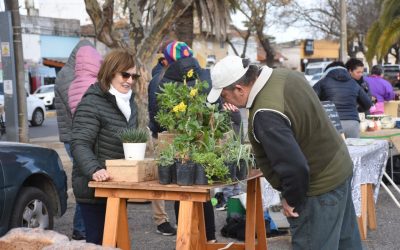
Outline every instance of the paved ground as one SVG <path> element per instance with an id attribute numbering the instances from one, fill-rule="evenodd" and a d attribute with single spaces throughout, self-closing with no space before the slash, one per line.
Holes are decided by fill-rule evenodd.
<path id="1" fill-rule="evenodd" d="M 368 232 L 368 238 L 363 244 L 365 249 L 389 250 L 400 249 L 400 238 L 398 234 L 400 227 L 400 208 L 398 208 L 383 189 L 381 189 L 377 204 L 377 218 L 378 230 Z M 166 250 L 174 249 L 175 241 L 175 236 L 160 236 L 155 231 L 156 228 L 152 221 L 151 204 L 128 204 L 130 234 L 132 241 L 132 249 L 150 250 L 157 249 Z M 68 187 L 71 187 L 70 179 L 71 169 L 71 164 L 67 156 L 62 144 L 58 142 L 58 136 L 51 136 L 31 139 L 31 143 L 37 144 L 55 149 L 60 155 L 69 179 Z M 65 215 L 55 221 L 55 230 L 70 237 L 71 235 L 74 206 L 73 196 L 70 189 L 69 194 L 68 208 Z M 269 249 L 290 249 L 290 236 L 268 239 L 268 245 Z M 233 239 L 228 239 L 221 236 L 219 232 L 225 222 L 226 212 L 215 211 L 216 216 L 217 236 L 219 242 L 229 242 Z M 167 202 L 166 207 L 172 223 L 175 223 L 172 202 Z M 396 196 L 400 199 L 400 194 Z M 392 186 L 390 190 L 394 190 Z"/>

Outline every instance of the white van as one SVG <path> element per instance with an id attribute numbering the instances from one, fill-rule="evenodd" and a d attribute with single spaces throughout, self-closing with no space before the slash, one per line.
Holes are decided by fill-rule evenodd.
<path id="1" fill-rule="evenodd" d="M 319 79 L 314 79 L 316 78 L 314 77 L 319 75 L 319 77 L 320 77 L 324 71 L 327 65 L 328 65 L 333 62 L 331 61 L 323 61 L 319 62 L 315 62 L 307 64 L 307 65 L 304 72 L 306 79 L 310 82 L 312 79 L 314 83 Z"/>

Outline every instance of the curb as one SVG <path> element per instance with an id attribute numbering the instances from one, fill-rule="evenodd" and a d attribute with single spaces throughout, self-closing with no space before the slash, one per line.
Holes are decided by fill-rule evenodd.
<path id="1" fill-rule="evenodd" d="M 54 110 L 47 110 L 46 113 L 46 117 L 56 117 L 56 111 Z"/>

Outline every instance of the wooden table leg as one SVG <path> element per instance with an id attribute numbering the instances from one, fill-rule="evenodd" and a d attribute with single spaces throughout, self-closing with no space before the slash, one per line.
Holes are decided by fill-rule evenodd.
<path id="1" fill-rule="evenodd" d="M 256 249 L 261 250 L 267 250 L 267 245 L 266 232 L 264 216 L 263 210 L 262 199 L 260 182 L 260 178 L 257 178 L 256 181 L 256 210 L 256 223 L 257 241 L 257 245 Z"/>
<path id="2" fill-rule="evenodd" d="M 197 210 L 193 202 L 189 201 L 180 201 L 179 215 L 178 220 L 178 226 L 176 244 L 176 250 L 191 250 L 196 249 L 198 239 L 199 235 L 198 225 L 199 221 Z"/>
<path id="3" fill-rule="evenodd" d="M 199 234 L 197 250 L 205 250 L 206 248 L 207 242 L 205 226 L 204 207 L 203 203 L 199 202 L 196 202 L 195 205 L 195 209 L 197 209 L 198 219 L 198 226 Z"/>
<path id="4" fill-rule="evenodd" d="M 257 178 L 253 179 L 252 179 L 247 182 L 247 189 L 246 210 L 246 219 L 245 240 L 245 249 L 248 250 L 254 250 L 255 248 L 255 233 L 256 215 L 255 217 L 256 211 L 256 182 Z"/>
<path id="5" fill-rule="evenodd" d="M 364 240 L 367 238 L 367 210 L 368 206 L 367 201 L 368 203 L 367 194 L 367 184 L 361 184 L 361 215 L 358 219 L 358 223 L 361 239 Z"/>
<path id="6" fill-rule="evenodd" d="M 105 221 L 103 237 L 103 246 L 114 247 L 116 247 L 117 237 L 118 221 L 120 209 L 120 200 L 119 198 L 115 198 L 109 197 L 107 200 L 106 210 Z"/>
<path id="7" fill-rule="evenodd" d="M 119 212 L 118 228 L 117 231 L 118 232 L 117 237 L 117 247 L 123 249 L 130 250 L 131 248 L 130 244 L 129 229 L 128 221 L 127 208 L 127 200 L 125 199 L 120 199 Z"/>
<path id="8" fill-rule="evenodd" d="M 367 205 L 368 223 L 368 228 L 372 230 L 374 230 L 377 228 L 376 219 L 375 203 L 373 195 L 373 184 L 367 184 Z"/>

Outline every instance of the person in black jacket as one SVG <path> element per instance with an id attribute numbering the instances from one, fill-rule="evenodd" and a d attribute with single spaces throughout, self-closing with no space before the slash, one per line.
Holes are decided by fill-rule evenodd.
<path id="1" fill-rule="evenodd" d="M 86 241 L 91 243 L 102 244 L 106 205 L 106 199 L 94 198 L 94 189 L 88 187 L 88 181 L 106 181 L 111 178 L 105 167 L 105 161 L 109 159 L 119 159 L 124 158 L 122 140 L 115 134 L 123 128 L 136 128 L 138 124 L 137 108 L 131 88 L 140 76 L 137 72 L 133 53 L 125 49 L 116 49 L 107 54 L 101 66 L 97 77 L 98 82 L 90 86 L 76 109 L 72 125 L 71 144 L 71 149 L 74 160 L 72 175 L 72 184 L 75 197 L 80 206 L 86 230 Z"/>
<path id="2" fill-rule="evenodd" d="M 197 60 L 193 56 L 193 52 L 189 46 L 186 43 L 177 41 L 173 41 L 166 46 L 164 50 L 164 56 L 168 62 L 169 65 L 160 81 L 153 83 L 152 88 L 149 88 L 149 117 L 150 122 L 149 126 L 154 138 L 157 138 L 157 134 L 165 130 L 155 121 L 154 117 L 158 111 L 158 107 L 156 98 L 156 94 L 160 92 L 160 87 L 169 82 L 178 82 L 183 84 L 184 80 L 183 78 L 187 73 L 188 71 L 193 69 L 195 73 L 201 81 L 206 81 L 212 83 L 209 70 L 201 68 Z M 204 208 L 206 232 L 207 241 L 215 241 L 215 221 L 213 208 L 211 202 L 204 203 Z M 178 220 L 179 202 L 175 202 L 175 210 L 176 220 Z M 186 82 L 189 86 L 193 86 L 195 83 L 194 79 Z M 211 88 L 211 84 L 207 90 L 207 94 Z"/>
<path id="3" fill-rule="evenodd" d="M 359 119 L 357 107 L 357 104 L 361 112 L 368 110 L 372 105 L 371 99 L 365 91 L 357 83 L 354 79 L 353 80 L 342 62 L 333 62 L 327 66 L 322 77 L 313 87 L 321 102 L 322 101 L 332 101 L 335 105 L 339 115 L 344 132 L 346 138 L 359 138 Z"/>

